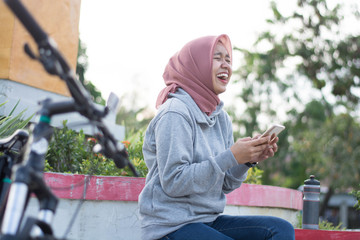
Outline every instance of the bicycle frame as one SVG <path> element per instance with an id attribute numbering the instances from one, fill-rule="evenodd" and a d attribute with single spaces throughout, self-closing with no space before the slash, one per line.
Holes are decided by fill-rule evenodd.
<path id="1" fill-rule="evenodd" d="M 1 208 L 0 215 L 1 223 L 3 218 L 4 212 L 4 207 L 6 204 L 9 190 L 11 182 L 11 171 L 13 166 L 19 158 L 22 148 L 26 143 L 30 134 L 24 130 L 18 129 L 10 136 L 6 138 L 0 139 L 0 151 L 4 153 L 0 158 L 0 170 L 1 180 L 0 187 L 1 185 L 0 204 Z"/>

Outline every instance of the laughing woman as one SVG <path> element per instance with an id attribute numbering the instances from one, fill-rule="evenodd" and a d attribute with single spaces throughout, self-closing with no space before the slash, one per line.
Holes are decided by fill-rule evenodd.
<path id="1" fill-rule="evenodd" d="M 270 142 L 268 137 L 243 138 L 238 140 L 234 143 L 233 137 L 232 124 L 228 115 L 223 109 L 223 104 L 218 95 L 226 91 L 232 72 L 232 48 L 230 40 L 227 35 L 201 37 L 188 43 L 170 59 L 163 75 L 166 86 L 160 93 L 157 100 L 158 113 L 150 123 L 146 132 L 143 148 L 143 153 L 149 172 L 146 179 L 146 184 L 139 198 L 140 211 L 142 228 L 142 238 L 148 240 L 158 239 L 189 240 L 229 239 L 276 240 L 294 240 L 294 230 L 291 224 L 282 219 L 268 216 L 232 216 L 222 215 L 226 202 L 226 194 L 239 187 L 246 177 L 250 167 L 273 156 L 277 150 L 278 137 Z"/>

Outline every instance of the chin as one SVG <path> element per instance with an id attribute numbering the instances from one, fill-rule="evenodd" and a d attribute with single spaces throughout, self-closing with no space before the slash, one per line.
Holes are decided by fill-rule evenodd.
<path id="1" fill-rule="evenodd" d="M 224 89 L 220 90 L 219 90 L 215 92 L 218 96 L 219 95 L 225 92 L 226 90 L 227 89 L 222 90 Z"/>

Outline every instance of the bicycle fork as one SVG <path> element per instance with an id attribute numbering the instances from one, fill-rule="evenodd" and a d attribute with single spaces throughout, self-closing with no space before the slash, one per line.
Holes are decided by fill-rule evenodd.
<path id="1" fill-rule="evenodd" d="M 18 230 L 18 226 L 21 221 L 22 217 L 22 214 L 25 206 L 25 202 L 27 198 L 28 192 L 28 188 L 26 184 L 24 183 L 15 182 L 10 188 L 8 202 L 5 213 L 3 221 L 1 230 L 3 235 L 16 235 Z"/>
<path id="2" fill-rule="evenodd" d="M 33 137 L 29 138 L 27 149 L 24 155 L 24 163 L 14 168 L 14 173 L 15 179 L 10 188 L 9 196 L 1 228 L 2 236 L 2 240 L 16 239 L 23 238 L 20 236 L 28 237 L 33 226 L 28 229 L 25 229 L 26 223 L 22 231 L 29 231 L 29 233 L 20 232 L 20 227 L 24 213 L 30 197 L 33 192 L 39 201 L 40 208 L 37 220 L 32 222 L 37 226 L 32 233 L 39 237 L 44 231 L 44 225 L 47 233 L 53 235 L 50 226 L 54 217 L 55 212 L 58 201 L 57 197 L 50 190 L 45 183 L 43 179 L 44 160 L 48 147 L 48 143 L 52 134 L 52 130 L 49 124 L 40 119 L 40 123 L 35 126 Z"/>

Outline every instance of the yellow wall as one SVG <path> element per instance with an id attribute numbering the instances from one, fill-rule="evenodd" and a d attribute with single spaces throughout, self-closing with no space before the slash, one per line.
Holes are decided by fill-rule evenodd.
<path id="1" fill-rule="evenodd" d="M 37 53 L 37 46 L 23 26 L 15 17 L 2 0 L 0 0 L 0 79 L 7 79 L 52 92 L 64 95 L 69 97 L 69 93 L 64 82 L 57 77 L 47 74 L 40 63 L 31 59 L 24 53 L 23 48 L 24 43 L 29 43 L 32 50 Z M 81 0 L 22 0 L 22 2 L 49 36 L 54 39 L 58 46 L 59 50 L 75 72 L 76 65 L 78 46 L 80 7 Z"/>

